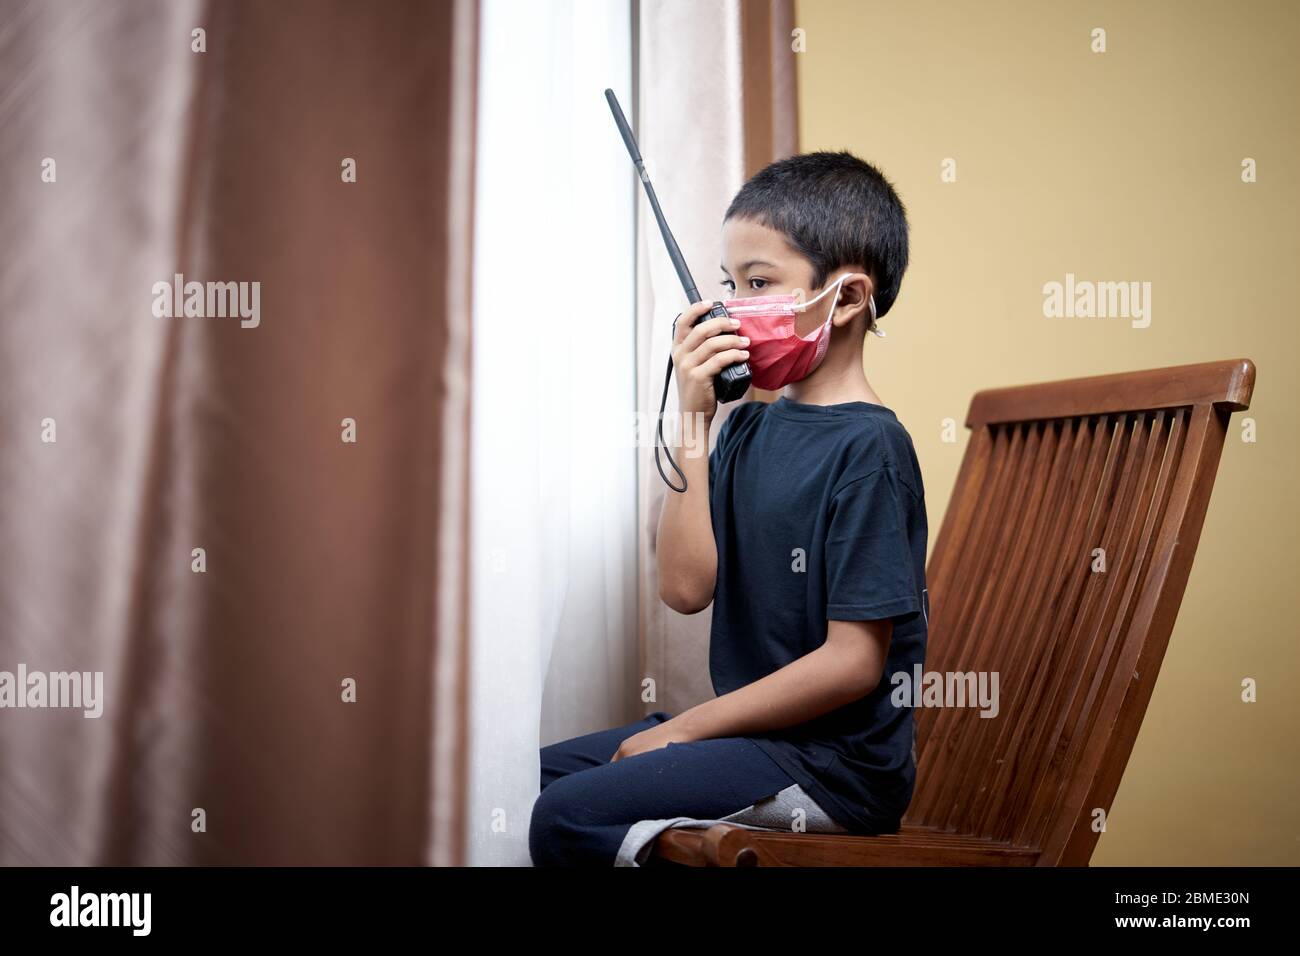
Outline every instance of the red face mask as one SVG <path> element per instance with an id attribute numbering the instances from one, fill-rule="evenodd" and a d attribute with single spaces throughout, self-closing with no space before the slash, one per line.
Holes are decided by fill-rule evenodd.
<path id="1" fill-rule="evenodd" d="M 797 317 L 830 291 L 829 287 L 806 304 L 790 294 L 760 296 L 722 301 L 728 313 L 741 322 L 736 334 L 749 337 L 748 360 L 754 387 L 766 390 L 778 390 L 811 374 L 824 359 L 828 346 L 832 319 L 840 290 L 847 274 L 836 281 L 834 298 L 823 325 L 804 336 L 799 336 L 794 329 Z M 873 295 L 870 300 L 872 320 L 877 318 Z"/>

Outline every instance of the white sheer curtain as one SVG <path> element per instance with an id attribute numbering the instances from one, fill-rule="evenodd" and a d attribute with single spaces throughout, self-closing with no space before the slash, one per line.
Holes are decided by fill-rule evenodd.
<path id="1" fill-rule="evenodd" d="M 745 179 L 744 83 L 741 43 L 741 0 L 693 4 L 685 0 L 666 0 L 641 5 L 638 25 L 640 142 L 659 200 L 703 298 L 725 298 L 729 295 L 719 282 L 721 220 L 730 201 Z M 645 674 L 654 682 L 655 700 L 643 709 L 679 713 L 714 696 L 709 671 L 711 608 L 694 615 L 680 615 L 659 600 L 656 539 L 659 517 L 669 491 L 654 464 L 652 448 L 644 450 L 640 474 L 641 640 Z M 638 229 L 640 276 L 638 287 L 642 358 L 648 356 L 649 376 L 640 381 L 640 407 L 657 413 L 663 390 L 664 371 L 671 349 L 671 326 L 687 300 L 647 204 Z M 671 432 L 678 406 L 675 380 L 667 396 L 665 437 Z M 720 405 L 710 435 L 710 450 L 723 423 L 737 403 Z M 674 483 L 680 482 L 665 459 L 662 468 Z"/>
<path id="2" fill-rule="evenodd" d="M 528 865 L 527 826 L 538 791 L 538 746 L 636 718 L 636 453 L 631 428 L 635 405 L 634 178 L 602 93 L 609 86 L 631 112 L 631 25 L 629 0 L 482 0 L 475 200 L 471 541 L 471 710 L 468 862 L 472 865 Z"/>

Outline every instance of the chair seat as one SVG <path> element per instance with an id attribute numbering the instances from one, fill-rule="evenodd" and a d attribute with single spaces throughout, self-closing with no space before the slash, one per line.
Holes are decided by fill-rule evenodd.
<path id="1" fill-rule="evenodd" d="M 672 828 L 659 835 L 652 855 L 674 863 L 695 866 L 1032 866 L 1038 862 L 1038 848 L 1017 847 L 979 837 L 904 825 L 898 834 L 875 836 L 855 836 L 819 833 L 794 833 L 754 830 L 724 823 L 707 828 Z"/>

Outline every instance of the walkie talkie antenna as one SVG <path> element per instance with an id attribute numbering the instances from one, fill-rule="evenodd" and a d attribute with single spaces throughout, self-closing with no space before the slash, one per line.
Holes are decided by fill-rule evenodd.
<path id="1" fill-rule="evenodd" d="M 612 89 L 606 88 L 605 95 L 617 126 L 643 185 L 666 246 L 669 257 L 679 277 L 690 303 L 700 302 L 701 298 L 678 245 L 667 223 L 647 172 L 635 138 Z"/>
<path id="2" fill-rule="evenodd" d="M 634 135 L 612 89 L 606 88 L 604 92 L 616 124 L 642 183 L 666 246 L 668 254 L 690 303 L 700 303 L 701 298 L 678 245 L 667 223 L 648 175 Z M 714 378 L 714 390 L 717 401 L 723 403 L 741 398 L 748 390 L 751 383 L 751 373 L 747 362 L 738 362 L 724 368 Z M 680 488 L 670 482 L 659 464 L 659 444 L 655 444 L 656 465 L 663 480 L 674 491 L 685 492 L 687 487 L 686 477 L 663 445 L 670 463 L 682 480 Z M 674 361 L 669 356 L 658 422 L 659 443 L 663 443 L 662 420 Z M 716 317 L 728 317 L 726 309 L 718 302 L 706 316 L 700 316 L 694 324 Z"/>

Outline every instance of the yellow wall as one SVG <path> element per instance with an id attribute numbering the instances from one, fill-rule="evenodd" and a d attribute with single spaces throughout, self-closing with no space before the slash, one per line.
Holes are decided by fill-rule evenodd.
<path id="1" fill-rule="evenodd" d="M 1300 863 L 1300 709 L 1296 577 L 1297 295 L 1300 291 L 1297 163 L 1300 159 L 1300 3 L 906 2 L 796 1 L 796 26 L 806 31 L 806 51 L 798 55 L 801 150 L 846 148 L 880 166 L 897 187 L 910 214 L 912 260 L 897 305 L 881 322 L 888 338 L 867 337 L 867 378 L 910 429 L 923 467 L 933 546 L 967 439 L 964 418 L 971 395 L 981 388 L 1237 357 L 1253 358 L 1259 372 L 1251 410 L 1234 416 L 1188 588 L 1152 700 L 1092 865 L 1292 865 Z M 1042 288 L 1069 272 L 1083 280 L 1152 282 L 1150 327 L 1134 328 L 1128 318 L 1044 318 Z M 1257 421 L 1257 443 L 1243 443 L 1238 429 L 1247 415 Z M 1258 703 L 1241 703 L 1241 680 L 1258 680 Z M 1090 52 L 1093 27 L 1107 30 L 1107 53 Z M 940 441 L 944 418 L 959 422 L 957 444 Z M 1241 161 L 1256 159 L 1258 182 L 1242 184 Z M 941 183 L 940 163 L 957 160 L 957 182 Z"/>

